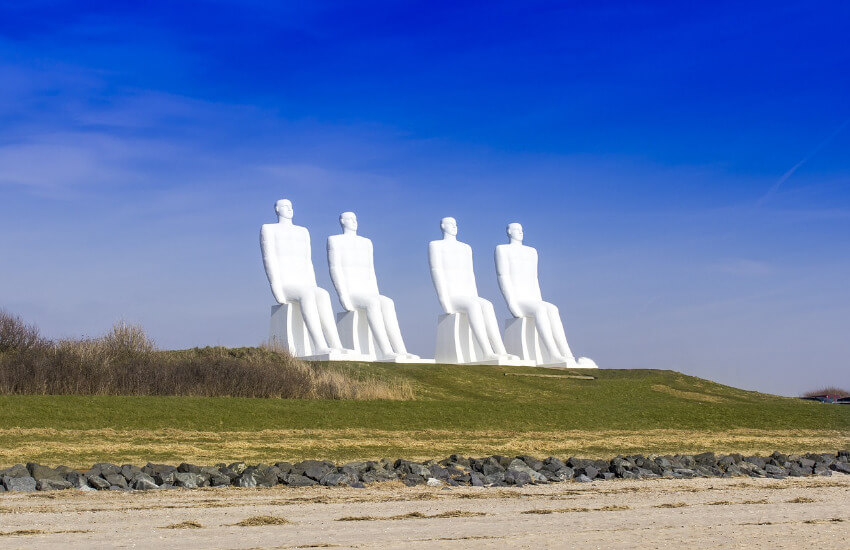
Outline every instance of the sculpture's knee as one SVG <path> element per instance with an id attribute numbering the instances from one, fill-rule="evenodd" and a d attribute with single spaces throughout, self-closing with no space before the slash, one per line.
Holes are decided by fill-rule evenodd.
<path id="1" fill-rule="evenodd" d="M 380 296 L 379 299 L 381 306 L 386 309 L 394 309 L 394 304 L 393 300 L 385 296 Z"/>
<path id="2" fill-rule="evenodd" d="M 492 313 L 495 314 L 494 306 L 491 302 L 481 297 L 478 302 L 479 306 L 481 307 L 482 311 L 488 314 Z"/>

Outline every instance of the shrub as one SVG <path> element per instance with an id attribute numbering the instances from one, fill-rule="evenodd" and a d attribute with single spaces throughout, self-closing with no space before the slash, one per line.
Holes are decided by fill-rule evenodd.
<path id="1" fill-rule="evenodd" d="M 40 335 L 37 327 L 25 324 L 20 317 L 14 316 L 4 310 L 0 310 L 0 353 L 16 350 L 26 350 L 35 347 L 47 345 L 47 343 Z"/>
<path id="2" fill-rule="evenodd" d="M 832 386 L 828 386 L 822 388 L 804 393 L 801 397 L 810 397 L 824 395 L 837 395 L 843 397 L 850 396 L 850 391 L 836 387 Z"/>
<path id="3" fill-rule="evenodd" d="M 303 362 L 285 352 L 266 349 L 210 347 L 178 351 L 158 351 L 141 327 L 118 322 L 104 337 L 50 341 L 40 337 L 36 328 L 23 324 L 18 318 L 7 315 L 3 319 L 5 347 L 0 348 L 0 394 L 166 395 L 250 397 L 254 398 L 411 399 L 414 394 L 409 383 L 387 381 L 346 371 L 343 367 L 333 367 Z"/>

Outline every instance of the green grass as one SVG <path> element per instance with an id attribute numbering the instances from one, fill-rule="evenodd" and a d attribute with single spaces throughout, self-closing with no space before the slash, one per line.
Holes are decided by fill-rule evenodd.
<path id="1" fill-rule="evenodd" d="M 479 366 L 424 366 L 351 363 L 340 367 L 355 375 L 410 381 L 417 397 L 412 401 L 296 400 L 227 398 L 112 396 L 0 396 L 0 464 L 40 457 L 77 464 L 80 456 L 106 460 L 181 460 L 188 457 L 209 461 L 218 459 L 376 458 L 382 456 L 438 456 L 452 452 L 482 453 L 507 452 L 610 454 L 643 451 L 683 452 L 708 449 L 768 452 L 772 450 L 833 450 L 850 445 L 850 407 L 829 405 L 745 391 L 672 371 L 634 370 L 565 371 L 550 369 Z M 514 374 L 591 374 L 594 380 L 509 375 Z M 245 442 L 237 444 L 220 436 L 232 432 Z"/>

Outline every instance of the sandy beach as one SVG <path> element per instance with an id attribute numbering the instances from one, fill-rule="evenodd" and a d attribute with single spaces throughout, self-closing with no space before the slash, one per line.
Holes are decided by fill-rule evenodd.
<path id="1" fill-rule="evenodd" d="M 317 487 L 303 488 L 173 490 L 146 492 L 98 492 L 0 493 L 0 546 L 7 548 L 56 548 L 65 547 L 108 548 L 458 548 L 671 548 L 686 544 L 706 548 L 766 547 L 777 548 L 808 547 L 838 548 L 850 537 L 850 475 L 827 478 L 751 479 L 711 479 L 597 482 L 590 484 L 567 483 L 513 488 L 456 488 L 405 487 L 395 482 L 362 489 Z"/>

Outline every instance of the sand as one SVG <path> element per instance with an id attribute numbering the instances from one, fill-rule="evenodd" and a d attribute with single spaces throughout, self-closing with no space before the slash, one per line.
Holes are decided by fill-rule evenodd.
<path id="1" fill-rule="evenodd" d="M 0 493 L 0 547 L 7 548 L 315 548 L 637 548 L 673 548 L 686 544 L 701 548 L 834 548 L 843 547 L 850 538 L 850 475 L 827 478 L 655 480 L 557 484 L 516 488 L 407 488 L 395 482 L 362 489 L 334 488 L 207 489 L 142 492 L 60 492 L 24 494 Z"/>

